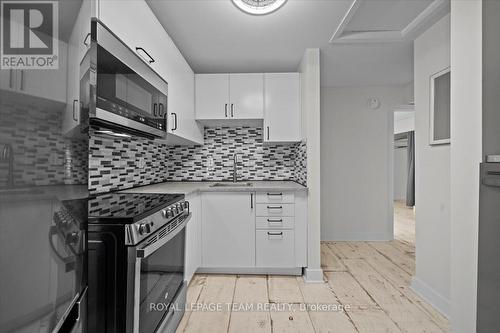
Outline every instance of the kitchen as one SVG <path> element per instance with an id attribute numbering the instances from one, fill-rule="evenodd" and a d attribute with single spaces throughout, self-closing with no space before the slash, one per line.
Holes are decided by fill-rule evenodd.
<path id="1" fill-rule="evenodd" d="M 449 1 L 400 1 L 399 8 L 411 22 L 405 36 L 348 30 L 348 26 L 374 21 L 358 13 L 369 13 L 371 6 L 385 12 L 397 2 L 318 1 L 312 6 L 301 0 L 223 0 L 204 3 L 154 0 L 62 0 L 58 1 L 2 1 L 2 60 L 0 90 L 0 202 L 1 236 L 0 332 L 218 332 L 235 331 L 360 332 L 391 331 L 445 332 L 455 326 L 446 306 L 413 278 L 422 274 L 415 267 L 415 241 L 401 240 L 396 231 L 382 237 L 375 233 L 366 236 L 336 230 L 332 239 L 322 229 L 335 223 L 336 213 L 350 218 L 329 195 L 337 190 L 350 193 L 329 182 L 338 170 L 325 163 L 344 156 L 326 150 L 340 143 L 351 149 L 357 144 L 352 140 L 330 142 L 328 135 L 343 135 L 342 128 L 327 125 L 329 86 L 352 86 L 354 81 L 371 95 L 361 103 L 377 117 L 391 115 L 389 99 L 372 87 L 380 82 L 366 79 L 392 75 L 392 64 L 404 58 L 401 84 L 413 79 L 413 42 L 425 29 L 448 23 L 450 8 Z M 273 18 L 280 19 L 279 29 L 293 29 L 299 43 L 260 36 L 273 26 Z M 219 11 L 236 32 L 248 34 L 240 40 L 228 38 L 228 31 L 217 31 L 210 17 Z M 347 182 L 372 184 L 369 174 L 359 175 L 358 156 L 352 156 L 352 170 L 341 175 Z M 377 48 L 393 56 L 373 55 L 380 62 L 378 68 L 364 58 Z M 22 63 L 31 54 L 48 56 L 53 62 Z M 322 32 L 309 16 L 302 13 L 321 15 L 317 22 L 335 21 Z M 305 32 L 329 42 L 328 47 L 298 34 L 303 24 Z M 365 201 L 356 209 L 369 214 L 376 202 Z M 250 54 L 244 56 L 245 43 L 263 43 Z M 207 30 L 200 31 L 179 22 L 185 17 Z M 352 52 L 332 57 L 328 48 Z M 245 30 L 257 22 L 263 25 L 252 34 Z M 331 64 L 343 60 L 350 73 Z M 16 66 L 3 60 L 7 58 L 20 60 Z M 394 100 L 408 101 L 400 94 Z M 372 169 L 380 172 L 374 159 Z"/>

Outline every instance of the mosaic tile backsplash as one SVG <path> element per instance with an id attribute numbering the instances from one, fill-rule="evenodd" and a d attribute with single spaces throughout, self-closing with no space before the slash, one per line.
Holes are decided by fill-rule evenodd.
<path id="1" fill-rule="evenodd" d="M 86 141 L 64 138 L 61 132 L 62 111 L 38 105 L 27 105 L 11 104 L 7 101 L 1 101 L 0 106 L 0 143 L 11 145 L 14 155 L 14 186 L 77 184 L 87 184 L 88 153 Z M 1 160 L 0 165 L 0 186 L 5 186 L 8 176 L 8 162 Z"/>
<path id="2" fill-rule="evenodd" d="M 168 146 L 160 142 L 141 138 L 131 138 L 119 139 L 94 135 L 95 131 L 91 131 L 90 150 L 90 192 L 104 192 L 166 181 L 219 181 L 232 180 L 233 170 L 233 154 L 238 153 L 238 180 L 293 180 L 306 186 L 306 142 L 288 145 L 264 145 L 262 139 L 262 127 L 207 127 L 204 132 L 204 146 Z"/>

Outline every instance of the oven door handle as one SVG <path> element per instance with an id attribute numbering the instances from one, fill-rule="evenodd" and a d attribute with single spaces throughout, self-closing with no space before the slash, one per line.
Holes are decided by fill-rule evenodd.
<path id="1" fill-rule="evenodd" d="M 136 254 L 137 259 L 143 259 L 147 258 L 173 238 L 184 229 L 189 220 L 191 219 L 192 213 L 190 213 L 177 218 L 182 220 L 181 224 L 176 227 L 172 232 L 166 235 L 162 238 L 143 248 L 137 249 Z M 159 232 L 154 236 L 158 237 Z"/>

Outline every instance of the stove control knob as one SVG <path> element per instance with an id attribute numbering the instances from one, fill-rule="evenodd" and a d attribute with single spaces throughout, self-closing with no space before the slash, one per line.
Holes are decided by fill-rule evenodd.
<path id="1" fill-rule="evenodd" d="M 176 204 L 178 205 L 178 209 L 181 213 L 184 209 L 184 207 L 183 203 Z"/>
<path id="2" fill-rule="evenodd" d="M 163 218 L 168 218 L 172 217 L 172 212 L 171 208 L 167 208 L 167 209 L 162 210 L 162 214 Z"/>
<path id="3" fill-rule="evenodd" d="M 173 206 L 172 208 L 173 216 L 177 215 L 178 213 L 178 211 L 177 206 Z"/>
<path id="4" fill-rule="evenodd" d="M 138 228 L 139 235 L 142 235 L 147 234 L 151 232 L 151 227 L 149 223 L 141 223 Z"/>

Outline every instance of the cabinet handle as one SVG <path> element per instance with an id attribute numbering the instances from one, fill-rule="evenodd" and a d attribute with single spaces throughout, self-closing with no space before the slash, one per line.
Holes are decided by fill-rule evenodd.
<path id="1" fill-rule="evenodd" d="M 253 194 L 252 192 L 250 197 L 251 199 L 251 209 L 255 208 L 253 206 Z"/>
<path id="2" fill-rule="evenodd" d="M 76 110 L 75 103 L 78 103 L 78 100 L 76 99 L 74 100 L 73 101 L 73 112 L 72 116 L 74 121 L 78 121 L 78 119 L 76 115 Z"/>
<path id="3" fill-rule="evenodd" d="M 283 193 L 267 193 L 267 196 L 283 196 Z"/>
<path id="4" fill-rule="evenodd" d="M 234 105 L 235 104 L 231 103 L 231 117 L 234 117 Z"/>
<path id="5" fill-rule="evenodd" d="M 283 219 L 267 219 L 268 223 L 282 223 L 283 221 Z"/>
<path id="6" fill-rule="evenodd" d="M 84 42 L 84 45 L 88 48 L 90 45 L 91 44 L 87 42 L 91 35 L 91 33 L 88 33 L 84 39 L 83 44 Z"/>
<path id="7" fill-rule="evenodd" d="M 9 71 L 9 88 L 13 88 L 13 81 L 14 75 L 13 77 L 14 72 L 12 71 L 15 71 L 11 68 Z"/>
<path id="8" fill-rule="evenodd" d="M 140 47 L 136 47 L 136 50 L 140 55 L 139 51 L 142 51 L 149 59 L 149 60 L 144 58 L 143 56 L 143 58 L 147 61 L 148 61 L 149 64 L 156 62 L 155 61 L 151 56 L 144 48 Z"/>
<path id="9" fill-rule="evenodd" d="M 154 103 L 153 106 L 153 114 L 156 118 L 157 114 L 158 116 L 157 112 L 156 107 L 157 109 L 157 103 Z"/>
<path id="10" fill-rule="evenodd" d="M 266 233 L 270 236 L 282 236 L 283 234 L 283 232 L 268 232 Z"/>
<path id="11" fill-rule="evenodd" d="M 24 70 L 21 70 L 21 79 L 20 88 L 23 92 L 24 90 Z"/>
<path id="12" fill-rule="evenodd" d="M 227 102 L 224 107 L 225 115 L 226 118 L 228 116 L 227 109 L 227 104 L 228 106 Z"/>
<path id="13" fill-rule="evenodd" d="M 172 112 L 171 114 L 174 116 L 174 128 L 172 128 L 172 131 L 177 130 L 178 126 L 177 119 L 177 114 Z"/>
<path id="14" fill-rule="evenodd" d="M 268 209 L 283 209 L 283 206 L 267 206 Z"/>
<path id="15" fill-rule="evenodd" d="M 267 126 L 267 140 L 271 139 L 270 138 L 270 128 L 271 127 Z"/>

